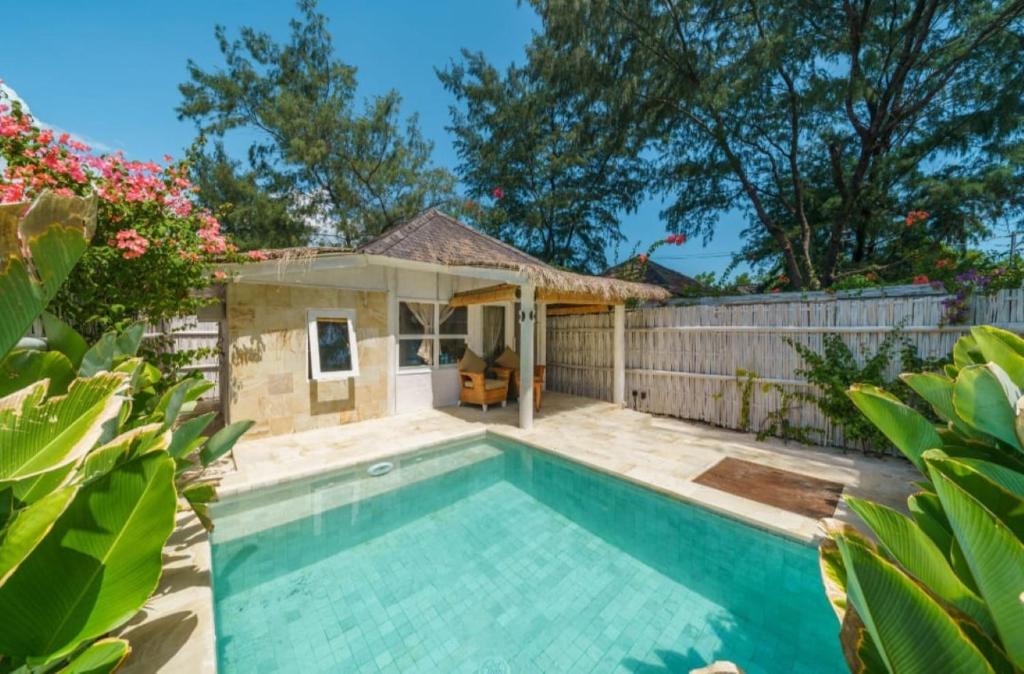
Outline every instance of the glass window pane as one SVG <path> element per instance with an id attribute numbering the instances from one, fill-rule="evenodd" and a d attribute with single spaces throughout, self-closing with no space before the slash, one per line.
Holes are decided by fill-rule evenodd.
<path id="1" fill-rule="evenodd" d="M 430 303 L 410 302 L 400 302 L 399 328 L 400 334 L 432 334 L 434 322 L 434 304 Z"/>
<path id="2" fill-rule="evenodd" d="M 464 338 L 456 338 L 454 339 L 443 339 L 439 340 L 440 344 L 439 351 L 439 365 L 456 365 L 462 357 L 466 347 Z"/>
<path id="3" fill-rule="evenodd" d="M 399 367 L 413 367 L 430 366 L 433 362 L 433 339 L 401 339 L 399 342 Z"/>
<path id="4" fill-rule="evenodd" d="M 439 334 L 465 335 L 468 334 L 468 311 L 466 307 L 451 308 L 442 306 L 440 315 L 442 319 Z"/>
<path id="5" fill-rule="evenodd" d="M 321 372 L 332 372 L 347 371 L 352 369 L 352 358 L 348 320 L 343 318 L 318 318 L 316 322 L 317 332 L 317 342 Z"/>

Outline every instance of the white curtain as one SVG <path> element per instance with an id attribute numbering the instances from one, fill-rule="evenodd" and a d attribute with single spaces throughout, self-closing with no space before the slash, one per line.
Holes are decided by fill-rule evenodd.
<path id="1" fill-rule="evenodd" d="M 431 336 L 434 332 L 433 328 L 434 314 L 434 305 L 426 303 L 406 302 L 405 305 L 413 315 L 417 322 L 422 326 L 423 334 Z M 432 338 L 426 338 L 421 341 L 420 347 L 417 352 L 418 357 L 428 364 L 433 365 Z"/>
<path id="2" fill-rule="evenodd" d="M 504 338 L 504 330 L 505 308 L 501 307 L 485 306 L 483 313 L 483 356 L 488 362 L 492 362 L 500 353 Z"/>
<path id="3" fill-rule="evenodd" d="M 440 334 L 441 328 L 446 320 L 452 316 L 456 309 L 457 308 L 447 305 L 439 309 L 438 327 L 438 331 Z"/>

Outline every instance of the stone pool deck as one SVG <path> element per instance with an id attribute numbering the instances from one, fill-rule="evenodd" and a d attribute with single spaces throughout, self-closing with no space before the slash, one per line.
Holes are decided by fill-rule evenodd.
<path id="1" fill-rule="evenodd" d="M 549 392 L 531 430 L 525 432 L 516 426 L 518 412 L 514 405 L 482 412 L 478 407 L 445 408 L 288 435 L 262 438 L 240 443 L 234 451 L 234 461 L 222 465 L 220 494 L 227 496 L 375 460 L 433 444 L 474 436 L 486 431 L 514 439 L 680 499 L 692 502 L 783 536 L 813 545 L 817 535 L 817 520 L 694 482 L 697 477 L 725 458 L 731 457 L 844 485 L 844 493 L 903 508 L 917 473 L 907 462 L 893 458 L 874 458 L 837 450 L 771 441 L 759 442 L 752 436 L 674 419 L 658 418 L 604 402 Z M 200 527 L 186 518 L 186 527 L 175 534 L 166 551 L 172 563 L 156 596 L 126 631 L 135 648 L 124 672 L 215 672 L 216 653 L 214 645 L 208 542 Z M 848 520 L 853 517 L 840 501 L 835 517 Z"/>

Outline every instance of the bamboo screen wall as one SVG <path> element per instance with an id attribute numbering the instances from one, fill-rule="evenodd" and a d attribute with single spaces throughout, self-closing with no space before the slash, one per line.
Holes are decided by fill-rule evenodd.
<path id="1" fill-rule="evenodd" d="M 822 293 L 754 296 L 705 300 L 696 305 L 649 308 L 626 312 L 626 404 L 640 411 L 705 422 L 731 429 L 740 429 L 741 395 L 736 373 L 740 369 L 756 372 L 760 382 L 775 382 L 790 390 L 811 388 L 796 372 L 803 362 L 786 338 L 820 351 L 824 335 L 836 332 L 857 353 L 873 354 L 888 332 L 899 325 L 924 358 L 948 354 L 956 340 L 970 325 L 940 326 L 945 295 L 919 285 L 836 295 Z M 549 317 L 547 324 L 547 389 L 611 401 L 612 371 L 612 314 Z M 1024 333 L 1024 290 L 1014 290 L 972 300 L 970 324 L 991 324 Z M 846 446 L 840 429 L 830 424 L 813 404 L 799 404 L 788 417 L 792 423 L 816 430 L 822 444 Z M 781 407 L 777 391 L 764 392 L 755 384 L 750 411 L 750 430 L 760 429 L 770 411 Z M 896 362 L 892 375 L 900 371 Z"/>

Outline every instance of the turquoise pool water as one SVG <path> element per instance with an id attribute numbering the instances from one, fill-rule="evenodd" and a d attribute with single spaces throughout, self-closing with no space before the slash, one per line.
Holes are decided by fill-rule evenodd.
<path id="1" fill-rule="evenodd" d="M 214 586 L 219 668 L 222 673 L 321 672 L 621 672 L 645 674 L 683 673 L 717 659 L 733 660 L 751 674 L 845 672 L 837 641 L 838 623 L 822 595 L 814 550 L 532 449 L 491 436 L 395 459 L 396 469 L 383 478 L 366 477 L 364 468 L 224 501 L 215 511 Z"/>

